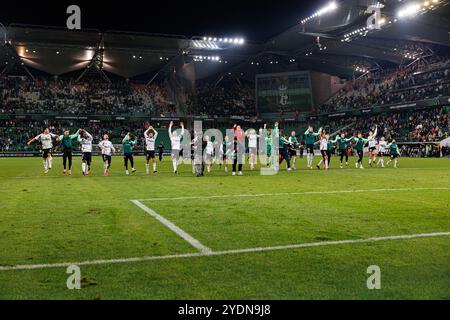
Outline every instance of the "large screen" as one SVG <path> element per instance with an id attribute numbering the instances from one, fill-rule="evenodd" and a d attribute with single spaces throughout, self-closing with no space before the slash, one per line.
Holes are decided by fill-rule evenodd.
<path id="1" fill-rule="evenodd" d="M 259 114 L 260 113 L 296 112 L 297 111 L 304 112 L 311 111 L 313 106 L 310 73 L 306 70 L 301 72 L 294 72 L 271 74 L 261 74 L 256 76 L 256 103 Z"/>

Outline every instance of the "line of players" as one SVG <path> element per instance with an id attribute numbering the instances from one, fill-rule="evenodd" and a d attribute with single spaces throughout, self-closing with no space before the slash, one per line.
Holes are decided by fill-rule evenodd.
<path id="1" fill-rule="evenodd" d="M 75 134 L 70 134 L 70 130 L 65 130 L 62 135 L 58 135 L 51 133 L 47 127 L 43 132 L 27 142 L 28 145 L 38 140 L 42 144 L 44 174 L 47 174 L 52 168 L 52 163 L 53 139 L 59 142 L 63 158 L 63 174 L 72 175 L 73 144 L 73 140 L 77 140 L 81 146 L 82 160 L 82 174 L 87 177 L 90 173 L 92 159 L 93 141 L 93 137 L 86 129 L 79 129 Z M 153 172 L 156 173 L 156 159 L 155 150 L 158 133 L 151 125 L 144 133 L 146 144 L 146 169 L 147 175 L 150 171 L 150 160 L 153 164 Z M 134 166 L 133 146 L 137 144 L 137 139 L 130 131 L 122 140 L 124 164 L 126 176 L 130 174 L 129 166 L 131 169 L 131 173 L 137 172 Z M 103 175 L 108 176 L 112 161 L 112 154 L 117 151 L 109 138 L 109 134 L 104 134 L 98 145 L 102 153 L 103 165 Z M 159 160 L 162 161 L 163 146 L 159 146 Z"/>
<path id="2" fill-rule="evenodd" d="M 226 135 L 219 155 L 215 155 L 215 145 L 208 136 L 204 136 L 202 147 L 205 151 L 204 158 L 194 164 L 195 139 L 191 141 L 191 148 L 192 172 L 202 177 L 205 167 L 210 173 L 212 164 L 216 162 L 220 165 L 224 164 L 226 173 L 228 171 L 228 164 L 232 163 L 232 175 L 242 175 L 242 164 L 237 159 L 238 149 L 243 145 L 238 143 L 244 138 L 248 138 L 248 158 L 250 166 L 250 170 L 254 170 L 257 160 L 258 139 L 265 139 L 266 144 L 267 166 L 274 164 L 278 169 L 282 162 L 286 161 L 286 170 L 296 169 L 297 153 L 300 144 L 296 136 L 296 132 L 292 131 L 290 136 L 282 133 L 277 121 L 272 129 L 268 129 L 266 124 L 259 131 L 258 135 L 253 128 L 244 132 L 237 123 L 232 127 L 234 138 L 232 142 Z M 319 170 L 323 164 L 328 171 L 332 154 L 333 146 L 337 145 L 337 151 L 340 158 L 340 168 L 343 168 L 343 159 L 348 168 L 349 147 L 351 142 L 354 143 L 358 158 L 354 167 L 363 169 L 364 146 L 368 143 L 369 153 L 369 164 L 384 167 L 394 160 L 394 167 L 397 168 L 400 153 L 395 140 L 388 144 L 383 136 L 377 141 L 378 125 L 374 131 L 370 131 L 367 138 L 360 133 L 353 137 L 346 137 L 345 132 L 339 135 L 332 141 L 330 135 L 321 127 L 316 133 L 311 126 L 304 132 L 307 163 L 307 168 L 313 169 L 314 149 L 314 144 L 318 141 L 322 158 L 316 166 Z M 63 158 L 64 174 L 72 174 L 72 158 L 73 146 L 72 141 L 76 139 L 81 144 L 82 160 L 82 175 L 89 176 L 92 158 L 93 137 L 86 129 L 80 129 L 72 135 L 68 129 L 61 135 L 55 135 L 47 128 L 41 134 L 28 141 L 28 145 L 36 141 L 42 143 L 44 173 L 48 173 L 52 166 L 52 158 L 53 138 L 60 142 Z M 153 173 L 156 173 L 156 156 L 155 151 L 158 132 L 150 125 L 144 133 L 146 148 L 146 173 L 150 174 L 150 162 L 152 162 Z M 183 123 L 180 124 L 182 132 L 172 131 L 173 121 L 169 125 L 168 132 L 172 147 L 171 157 L 173 166 L 173 172 L 177 174 L 182 148 L 182 140 L 185 129 Z M 131 173 L 137 172 L 134 166 L 133 148 L 137 142 L 137 138 L 130 132 L 122 139 L 125 174 L 130 175 L 129 163 L 131 167 Z M 112 155 L 116 150 L 109 138 L 108 134 L 104 134 L 98 145 L 102 154 L 104 176 L 108 176 L 112 160 Z M 279 159 L 274 159 L 271 148 L 272 144 L 272 131 L 276 131 L 274 137 L 279 137 Z M 159 158 L 161 162 L 163 148 L 159 147 Z M 384 158 L 387 156 L 391 157 L 385 165 Z M 375 161 L 379 155 L 379 161 Z M 216 161 L 220 158 L 224 161 Z"/>
<path id="3" fill-rule="evenodd" d="M 388 144 L 383 136 L 377 141 L 378 130 L 378 126 L 375 124 L 375 131 L 369 131 L 367 138 L 364 138 L 362 133 L 358 132 L 356 136 L 349 137 L 347 138 L 345 133 L 336 136 L 334 140 L 330 139 L 330 135 L 321 127 L 318 132 L 314 132 L 312 127 L 309 127 L 304 134 L 305 136 L 305 143 L 307 151 L 307 167 L 312 169 L 313 157 L 313 148 L 316 138 L 318 139 L 320 146 L 319 148 L 321 152 L 322 158 L 316 166 L 320 170 L 322 163 L 326 169 L 329 169 L 330 160 L 332 155 L 333 146 L 336 145 L 337 152 L 340 158 L 340 168 L 343 169 L 343 161 L 345 157 L 345 166 L 348 167 L 348 157 L 351 152 L 349 144 L 353 141 L 357 156 L 357 160 L 354 167 L 364 169 L 363 164 L 364 148 L 368 143 L 369 155 L 368 163 L 371 168 L 374 165 L 384 167 L 394 161 L 394 167 L 398 168 L 398 160 L 400 153 L 397 143 L 394 139 Z M 385 157 L 389 157 L 388 163 L 384 163 Z M 295 131 L 291 134 L 295 137 Z M 377 163 L 377 156 L 379 159 Z"/>

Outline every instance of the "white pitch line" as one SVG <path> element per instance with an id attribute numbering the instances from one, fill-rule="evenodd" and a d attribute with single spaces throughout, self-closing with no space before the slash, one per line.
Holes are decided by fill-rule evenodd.
<path id="1" fill-rule="evenodd" d="M 438 237 L 443 236 L 450 236 L 450 232 L 437 232 L 433 233 L 428 233 L 378 237 L 372 237 L 364 239 L 356 239 L 318 242 L 278 246 L 263 247 L 240 249 L 217 251 L 212 251 L 208 253 L 194 253 L 178 254 L 162 256 L 148 256 L 124 258 L 113 259 L 93 260 L 78 262 L 69 262 L 42 264 L 4 266 L 0 266 L 0 271 L 23 270 L 43 269 L 54 268 L 64 268 L 73 265 L 83 266 L 86 265 L 94 265 L 117 264 L 158 260 L 165 260 L 198 257 L 232 255 L 236 254 L 260 252 L 277 251 L 306 248 L 310 247 L 329 246 L 351 244 L 367 243 L 392 240 L 400 240 L 420 238 Z"/>
<path id="2" fill-rule="evenodd" d="M 197 240 L 181 229 L 173 223 L 162 216 L 156 213 L 155 211 L 144 205 L 138 200 L 132 200 L 130 201 L 156 219 L 190 244 L 204 254 L 207 254 L 211 252 L 211 249 L 207 247 L 202 244 Z"/>
<path id="3" fill-rule="evenodd" d="M 377 192 L 400 191 L 410 191 L 443 190 L 450 190 L 450 188 L 402 188 L 380 189 L 372 189 L 350 190 L 319 191 L 292 192 L 288 193 L 275 193 L 253 194 L 238 194 L 222 195 L 200 196 L 173 197 L 159 198 L 137 199 L 137 201 L 157 201 L 180 200 L 207 199 L 227 198 L 232 197 L 254 197 L 277 196 L 302 195 L 311 195 L 330 194 L 353 193 Z"/>

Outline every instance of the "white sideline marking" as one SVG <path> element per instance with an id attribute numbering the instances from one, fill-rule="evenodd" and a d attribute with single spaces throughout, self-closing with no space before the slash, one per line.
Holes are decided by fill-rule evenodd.
<path id="1" fill-rule="evenodd" d="M 223 195 L 201 196 L 172 197 L 162 198 L 157 198 L 139 199 L 136 201 L 156 201 L 179 200 L 202 199 L 214 199 L 218 198 L 239 197 L 254 197 L 277 196 L 302 195 L 328 194 L 353 193 L 377 192 L 398 191 L 414 191 L 437 190 L 450 190 L 450 188 L 402 188 L 380 189 L 372 189 L 350 190 L 319 191 L 292 192 L 286 193 L 277 193 L 255 194 L 237 194 Z"/>
<path id="2" fill-rule="evenodd" d="M 136 200 L 132 200 L 130 201 L 156 219 L 168 228 L 174 232 L 194 247 L 198 249 L 201 253 L 206 254 L 210 253 L 211 249 L 207 247 L 202 244 L 197 240 L 184 231 L 178 227 L 173 223 L 155 212 L 155 211 L 144 205 L 140 201 Z"/>
<path id="3" fill-rule="evenodd" d="M 160 260 L 178 259 L 195 257 L 218 256 L 247 253 L 273 251 L 277 251 L 312 247 L 327 246 L 376 242 L 381 241 L 420 238 L 446 236 L 450 236 L 450 232 L 437 232 L 433 233 L 428 233 L 405 235 L 374 237 L 363 239 L 342 240 L 307 243 L 281 246 L 277 246 L 253 248 L 218 251 L 212 251 L 208 253 L 201 253 L 203 252 L 194 253 L 178 254 L 162 256 L 148 256 L 98 260 L 94 260 L 78 262 L 70 262 L 26 265 L 0 266 L 0 271 L 21 270 L 41 269 L 65 267 L 72 265 L 76 265 L 80 266 L 85 265 L 95 265 L 114 264 Z"/>

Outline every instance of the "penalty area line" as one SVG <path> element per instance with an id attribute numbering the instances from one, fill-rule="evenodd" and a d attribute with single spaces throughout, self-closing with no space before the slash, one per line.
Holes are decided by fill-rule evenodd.
<path id="1" fill-rule="evenodd" d="M 219 256 L 239 254 L 248 253 L 277 251 L 297 249 L 312 247 L 320 247 L 340 245 L 353 244 L 370 243 L 383 241 L 396 240 L 450 236 L 450 232 L 436 232 L 432 233 L 428 233 L 404 235 L 377 237 L 373 237 L 362 239 L 327 241 L 279 246 L 261 247 L 229 250 L 217 251 L 211 251 L 207 253 L 200 252 L 196 253 L 177 254 L 162 256 L 148 256 L 124 258 L 83 261 L 79 262 L 69 262 L 42 264 L 37 264 L 5 266 L 0 266 L 0 271 L 23 270 L 43 269 L 54 268 L 65 268 L 71 265 L 83 266 L 88 265 L 98 265 L 117 264 L 139 262 L 188 258 L 198 257 Z"/>
<path id="2" fill-rule="evenodd" d="M 157 213 L 137 200 L 131 200 L 131 202 L 146 212 L 160 222 L 169 229 L 175 233 L 186 241 L 194 247 L 200 251 L 200 253 L 207 254 L 211 252 L 211 249 L 207 247 L 202 244 L 196 239 L 191 236 L 183 230 L 167 219 Z"/>

